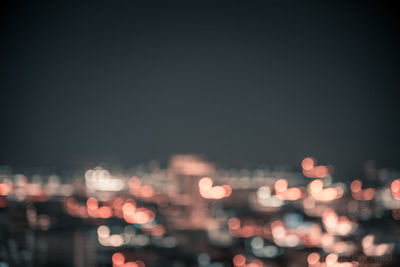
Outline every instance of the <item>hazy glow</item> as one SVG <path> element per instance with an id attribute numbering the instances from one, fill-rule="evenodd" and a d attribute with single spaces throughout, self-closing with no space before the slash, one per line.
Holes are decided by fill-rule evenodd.
<path id="1" fill-rule="evenodd" d="M 233 257 L 233 262 L 234 266 L 244 266 L 246 262 L 246 258 L 241 254 L 238 254 Z"/>
<path id="2" fill-rule="evenodd" d="M 3 196 L 7 196 L 9 194 L 10 190 L 9 186 L 7 185 L 8 184 L 0 183 L 0 195 Z"/>
<path id="3" fill-rule="evenodd" d="M 119 266 L 124 264 L 125 262 L 125 256 L 121 253 L 114 253 L 112 256 L 112 260 L 113 264 Z"/>
<path id="4" fill-rule="evenodd" d="M 117 178 L 112 176 L 108 171 L 100 167 L 96 167 L 96 168 L 86 171 L 85 175 L 85 179 L 86 185 L 89 190 L 108 191 L 121 191 L 125 186 L 125 185 L 121 178 Z"/>
<path id="5" fill-rule="evenodd" d="M 284 200 L 293 201 L 297 200 L 301 198 L 302 198 L 302 192 L 299 188 L 295 187 L 291 188 L 288 188 L 288 183 L 286 179 L 280 179 L 275 182 L 275 192 L 278 197 Z"/>
<path id="6" fill-rule="evenodd" d="M 327 209 L 323 212 L 322 217 L 322 221 L 325 228 L 330 234 L 337 235 L 345 236 L 353 232 L 354 232 L 358 225 L 352 222 L 345 216 L 338 216 L 334 210 L 330 209 Z"/>
<path id="7" fill-rule="evenodd" d="M 394 243 L 390 243 L 374 244 L 375 236 L 373 235 L 368 235 L 363 238 L 361 242 L 364 254 L 368 256 L 382 256 L 391 253 L 394 247 Z"/>
<path id="8" fill-rule="evenodd" d="M 392 195 L 395 200 L 400 200 L 400 179 L 397 179 L 393 181 L 391 185 L 391 191 Z"/>
<path id="9" fill-rule="evenodd" d="M 230 196 L 232 192 L 232 188 L 228 185 L 218 186 L 213 186 L 214 183 L 212 179 L 208 177 L 202 177 L 204 178 L 200 179 L 198 183 L 200 195 L 204 198 L 211 199 L 220 199 L 225 198 Z"/>
<path id="10" fill-rule="evenodd" d="M 363 201 L 371 200 L 374 198 L 376 190 L 373 188 L 362 189 L 362 182 L 359 180 L 355 180 L 350 184 L 350 188 L 351 192 L 353 198 L 357 200 L 365 200 Z"/>
<path id="11" fill-rule="evenodd" d="M 320 258 L 320 255 L 318 253 L 314 252 L 315 253 L 310 253 L 307 257 L 307 261 L 309 265 L 313 265 L 319 262 Z"/>
<path id="12" fill-rule="evenodd" d="M 301 164 L 304 176 L 305 176 L 309 178 L 323 178 L 327 176 L 332 173 L 332 168 L 330 167 L 321 165 L 317 166 L 316 163 L 317 163 L 315 159 L 310 157 L 306 157 L 302 162 Z"/>
<path id="13" fill-rule="evenodd" d="M 337 187 L 323 188 L 323 182 L 321 179 L 317 179 L 313 181 L 308 185 L 308 190 L 310 194 L 315 200 L 323 202 L 326 202 L 341 198 L 343 195 L 343 190 L 341 187 Z"/>

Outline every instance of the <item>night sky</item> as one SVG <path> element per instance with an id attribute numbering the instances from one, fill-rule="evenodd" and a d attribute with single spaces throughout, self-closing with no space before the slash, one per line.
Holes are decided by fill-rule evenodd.
<path id="1" fill-rule="evenodd" d="M 344 177 L 361 175 L 366 160 L 375 160 L 378 166 L 400 169 L 399 98 L 400 40 L 399 5 L 389 1 L 222 1 L 10 1 L 1 1 L 0 165 L 7 165 L 17 170 L 32 168 L 72 169 L 100 163 L 126 167 L 156 159 L 165 163 L 174 153 L 199 153 L 225 167 L 254 167 L 260 164 L 275 165 L 287 164 L 297 168 L 304 156 L 314 156 L 323 164 L 330 163 L 335 166 L 337 175 Z"/>

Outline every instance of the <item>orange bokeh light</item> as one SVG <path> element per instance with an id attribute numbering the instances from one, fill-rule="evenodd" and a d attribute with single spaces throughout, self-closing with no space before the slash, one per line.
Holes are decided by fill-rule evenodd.
<path id="1" fill-rule="evenodd" d="M 308 171 L 313 169 L 315 164 L 315 160 L 314 159 L 310 157 L 305 157 L 307 158 L 303 159 L 301 166 L 302 166 L 302 169 Z"/>
<path id="2" fill-rule="evenodd" d="M 0 195 L 3 196 L 7 196 L 9 194 L 10 190 L 9 186 L 7 184 L 1 183 L 0 186 Z"/>
<path id="3" fill-rule="evenodd" d="M 95 198 L 91 197 L 87 200 L 86 205 L 87 203 L 87 208 L 90 210 L 94 210 L 98 208 L 98 202 Z"/>
<path id="4" fill-rule="evenodd" d="M 311 253 L 307 256 L 307 260 L 308 264 L 313 265 L 317 264 L 318 262 L 319 264 L 320 256 L 318 253 L 314 252 L 312 253 Z"/>
<path id="5" fill-rule="evenodd" d="M 280 179 L 275 182 L 275 191 L 279 193 L 282 192 L 286 191 L 288 186 L 288 184 L 286 180 L 284 179 Z"/>
<path id="6" fill-rule="evenodd" d="M 200 189 L 203 190 L 207 190 L 211 189 L 211 188 L 213 184 L 213 183 L 212 179 L 208 177 L 203 177 L 205 178 L 200 179 L 199 184 Z"/>
<path id="7" fill-rule="evenodd" d="M 228 220 L 228 225 L 231 230 L 236 230 L 240 228 L 240 219 L 239 219 L 235 217 Z"/>
<path id="8" fill-rule="evenodd" d="M 242 255 L 242 254 L 238 254 L 234 256 L 233 259 L 233 264 L 236 266 L 244 266 L 246 262 L 246 260 L 245 256 Z"/>
<path id="9" fill-rule="evenodd" d="M 112 255 L 112 260 L 113 264 L 119 266 L 117 265 L 121 265 L 125 263 L 125 256 L 121 253 L 117 252 Z"/>
<path id="10" fill-rule="evenodd" d="M 400 179 L 397 179 L 393 181 L 391 185 L 391 192 L 394 199 L 399 200 L 400 200 Z"/>

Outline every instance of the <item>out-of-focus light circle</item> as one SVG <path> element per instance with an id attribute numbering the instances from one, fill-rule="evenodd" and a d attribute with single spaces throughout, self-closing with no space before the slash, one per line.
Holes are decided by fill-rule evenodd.
<path id="1" fill-rule="evenodd" d="M 113 264 L 117 265 L 121 265 L 125 263 L 125 256 L 121 253 L 117 252 L 112 255 L 112 260 Z"/>
<path id="2" fill-rule="evenodd" d="M 242 254 L 238 254 L 233 257 L 233 262 L 235 266 L 242 266 L 246 263 L 246 259 Z"/>
<path id="3" fill-rule="evenodd" d="M 98 226 L 97 232 L 98 236 L 102 238 L 105 238 L 109 236 L 110 234 L 110 230 L 108 226 L 103 225 L 99 227 Z"/>
<path id="4" fill-rule="evenodd" d="M 255 237 L 251 240 L 251 244 L 252 248 L 257 249 L 259 249 L 263 247 L 264 243 L 263 239 L 259 237 Z"/>
<path id="5" fill-rule="evenodd" d="M 266 199 L 270 197 L 271 196 L 271 192 L 270 188 L 266 186 L 264 186 L 260 187 L 257 191 L 257 197 L 260 199 Z"/>
<path id="6" fill-rule="evenodd" d="M 199 184 L 200 189 L 203 190 L 207 190 L 211 189 L 211 188 L 213 184 L 213 183 L 212 179 L 208 177 L 203 177 L 205 178 L 200 179 Z"/>
<path id="7" fill-rule="evenodd" d="M 320 255 L 318 253 L 314 252 L 312 253 L 311 253 L 307 256 L 307 260 L 308 264 L 313 265 L 319 262 L 320 258 Z"/>

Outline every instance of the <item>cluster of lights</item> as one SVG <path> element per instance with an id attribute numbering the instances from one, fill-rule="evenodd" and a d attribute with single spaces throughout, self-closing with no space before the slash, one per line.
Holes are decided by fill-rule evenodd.
<path id="1" fill-rule="evenodd" d="M 262 261 L 258 259 L 250 259 L 241 254 L 238 254 L 234 256 L 232 261 L 234 266 L 237 267 L 263 267 L 264 265 Z"/>
<path id="2" fill-rule="evenodd" d="M 306 157 L 302 162 L 301 166 L 302 166 L 303 175 L 309 178 L 323 178 L 327 176 L 332 172 L 332 166 L 316 165 L 317 163 L 315 159 L 310 157 Z"/>
<path id="3" fill-rule="evenodd" d="M 86 171 L 85 176 L 86 187 L 88 190 L 107 191 L 113 191 L 115 192 L 123 190 L 125 186 L 125 184 L 121 178 L 115 177 L 111 175 L 109 171 L 100 167 L 95 167 L 97 168 L 91 169 Z"/>
<path id="4" fill-rule="evenodd" d="M 388 254 L 392 251 L 394 247 L 394 243 L 388 243 L 374 244 L 375 236 L 373 235 L 368 235 L 363 238 L 361 242 L 364 254 L 368 256 L 373 256 L 377 257 L 382 256 Z"/>
<path id="5" fill-rule="evenodd" d="M 320 179 L 314 179 L 308 186 L 308 190 L 312 198 L 313 198 L 318 201 L 327 202 L 337 199 L 339 199 L 343 196 L 344 190 L 340 187 L 341 186 L 324 188 L 324 184 L 322 180 Z"/>
<path id="6" fill-rule="evenodd" d="M 332 209 L 327 209 L 323 212 L 322 216 L 322 220 L 324 227 L 327 231 L 329 233 L 333 235 L 347 236 L 355 231 L 357 227 L 357 224 L 351 221 L 345 216 L 338 216 L 334 210 Z"/>
<path id="7" fill-rule="evenodd" d="M 72 195 L 74 191 L 74 187 L 70 184 L 61 184 L 58 177 L 53 175 L 48 178 L 47 183 L 43 183 L 40 177 L 36 177 L 30 182 L 26 176 L 20 174 L 14 175 L 14 181 L 8 178 L 3 179 L 0 183 L 0 207 L 4 207 L 7 203 L 3 200 L 6 197 L 19 202 L 27 201 L 44 202 L 48 201 L 52 197 L 67 197 Z"/>
<path id="8" fill-rule="evenodd" d="M 119 252 L 112 254 L 112 259 L 113 267 L 145 267 L 145 266 L 144 262 L 140 260 L 132 261 L 126 261 L 126 258 L 124 254 Z"/>
<path id="9" fill-rule="evenodd" d="M 88 198 L 85 205 L 78 202 L 73 196 L 65 200 L 65 206 L 68 213 L 72 216 L 85 218 L 89 217 L 107 219 L 113 216 L 124 219 L 127 223 L 142 224 L 150 223 L 154 220 L 155 216 L 154 212 L 149 209 L 143 207 L 139 208 L 136 207 L 136 202 L 132 199 L 128 199 L 116 198 L 111 202 L 100 205 L 98 200 L 93 197 Z"/>
<path id="10" fill-rule="evenodd" d="M 233 257 L 233 264 L 238 267 L 265 266 L 263 261 L 278 257 L 288 248 L 305 247 L 312 249 L 320 249 L 321 254 L 314 252 L 308 255 L 307 262 L 310 267 L 358 266 L 358 261 L 348 262 L 341 261 L 339 257 L 361 252 L 368 256 L 381 256 L 393 253 L 394 243 L 385 243 L 375 244 L 375 235 L 368 234 L 362 238 L 361 244 L 351 241 L 349 237 L 362 230 L 359 224 L 361 216 L 351 210 L 363 208 L 372 210 L 374 204 L 379 203 L 381 207 L 392 210 L 393 219 L 400 220 L 400 179 L 392 181 L 383 188 L 363 188 L 362 180 L 353 180 L 348 188 L 343 184 L 331 184 L 332 166 L 318 165 L 315 159 L 308 157 L 301 162 L 302 173 L 308 178 L 307 185 L 299 186 L 298 180 L 292 180 L 283 175 L 272 177 L 265 177 L 266 172 L 253 173 L 254 180 L 248 171 L 234 172 L 234 175 L 243 174 L 244 178 L 229 177 L 229 172 L 219 173 L 210 171 L 209 165 L 189 157 L 175 158 L 174 169 L 192 181 L 189 187 L 198 191 L 180 195 L 172 193 L 165 187 L 155 185 L 154 180 L 144 178 L 138 173 L 129 176 L 113 175 L 106 169 L 99 167 L 86 171 L 84 176 L 85 190 L 75 185 L 61 184 L 57 177 L 50 177 L 47 183 L 31 182 L 21 174 L 13 181 L 8 178 L 0 180 L 0 208 L 7 206 L 6 199 L 34 202 L 46 201 L 52 196 L 62 197 L 67 213 L 75 217 L 96 219 L 97 224 L 111 222 L 110 217 L 127 225 L 122 232 L 104 224 L 97 228 L 97 236 L 99 244 L 105 247 L 140 246 L 155 245 L 161 247 L 173 247 L 177 245 L 177 239 L 167 236 L 165 226 L 156 221 L 155 207 L 151 209 L 142 203 L 157 205 L 161 213 L 169 219 L 185 212 L 169 209 L 171 203 L 179 208 L 197 206 L 203 213 L 193 214 L 205 222 L 209 241 L 228 246 L 232 244 L 235 237 L 246 239 L 246 250 L 253 255 L 238 254 Z M 207 201 L 204 199 L 217 200 L 228 198 L 234 203 L 240 194 L 247 197 L 252 208 L 270 215 L 285 208 L 301 207 L 312 221 L 303 222 L 303 216 L 296 213 L 301 219 L 284 215 L 284 219 L 273 218 L 267 223 L 261 219 L 232 217 L 237 215 L 230 213 L 222 208 L 219 215 L 210 216 L 210 208 L 226 202 Z M 38 214 L 33 205 L 27 205 L 26 216 L 31 229 L 48 230 L 51 225 L 51 218 L 45 214 Z M 144 267 L 143 261 L 127 261 L 124 254 L 117 252 L 112 257 L 113 267 Z M 75 194 L 84 191 L 86 201 L 79 201 Z M 349 200 L 347 207 L 339 207 L 339 203 Z M 186 201 L 182 196 L 193 197 L 194 201 Z M 171 182 L 165 171 L 165 180 Z M 205 175 L 215 176 L 214 180 Z M 177 230 L 179 225 L 172 223 Z"/>
<path id="11" fill-rule="evenodd" d="M 229 185 L 215 186 L 212 184 L 214 183 L 212 179 L 208 177 L 203 177 L 198 183 L 200 193 L 203 198 L 212 199 L 220 199 L 225 198 L 230 196 L 232 192 L 232 188 Z"/>
<path id="12" fill-rule="evenodd" d="M 238 218 L 229 218 L 228 225 L 230 231 L 233 236 L 245 238 L 252 238 L 251 247 L 252 254 L 260 258 L 267 258 L 262 251 L 278 251 L 271 249 L 272 245 L 267 244 L 264 240 L 269 240 L 279 247 L 297 247 L 303 245 L 310 247 L 320 247 L 327 255 L 323 261 L 318 253 L 311 253 L 307 259 L 309 266 L 317 267 L 328 266 L 359 266 L 359 262 L 355 261 L 349 262 L 339 260 L 338 255 L 355 255 L 358 246 L 352 241 L 343 238 L 355 233 L 359 225 L 355 220 L 345 216 L 339 216 L 333 208 L 328 208 L 332 201 L 341 199 L 344 195 L 346 189 L 344 184 L 332 185 L 329 176 L 332 172 L 332 167 L 328 166 L 316 165 L 316 160 L 308 157 L 303 160 L 302 165 L 303 174 L 309 178 L 315 178 L 308 184 L 306 194 L 301 187 L 288 187 L 287 179 L 280 179 L 276 180 L 273 187 L 276 195 L 272 195 L 271 186 L 263 185 L 258 188 L 255 194 L 249 194 L 250 205 L 255 202 L 259 205 L 257 209 L 261 211 L 274 212 L 273 208 L 268 210 L 262 208 L 282 207 L 284 201 L 296 201 L 301 199 L 306 214 L 312 217 L 320 217 L 324 232 L 319 224 L 302 224 L 295 228 L 289 228 L 281 221 L 272 222 L 270 227 L 253 224 L 246 224 Z M 349 203 L 349 211 L 356 204 L 360 203 L 361 207 L 357 208 L 365 211 L 367 202 L 373 200 L 377 195 L 377 190 L 373 188 L 362 188 L 361 180 L 354 180 L 349 187 L 352 198 L 360 202 Z M 385 200 L 384 206 L 392 208 L 392 214 L 394 219 L 400 220 L 400 205 L 396 201 L 400 201 L 400 178 L 391 183 L 390 188 L 391 198 L 382 190 L 377 201 Z M 394 243 L 373 244 L 374 236 L 368 235 L 362 241 L 362 251 L 367 256 L 383 256 L 391 253 L 394 247 Z M 236 266 L 248 266 L 244 256 L 236 259 Z"/>
<path id="13" fill-rule="evenodd" d="M 359 262 L 355 261 L 349 262 L 339 262 L 339 258 L 337 254 L 333 253 L 329 254 L 325 257 L 325 260 L 322 260 L 320 254 L 315 252 L 311 253 L 307 256 L 307 262 L 309 267 L 357 267 L 359 266 Z"/>
<path id="14" fill-rule="evenodd" d="M 230 232 L 232 236 L 236 237 L 240 237 L 247 238 L 255 236 L 262 236 L 266 235 L 270 232 L 268 228 L 261 225 L 257 225 L 254 221 L 250 219 L 242 222 L 239 218 L 235 217 L 228 219 L 228 227 Z"/>
<path id="15" fill-rule="evenodd" d="M 288 183 L 286 179 L 280 179 L 275 182 L 275 192 L 278 197 L 284 200 L 288 200 L 293 201 L 298 200 L 303 197 L 302 196 L 303 194 L 300 188 L 295 187 L 291 188 L 288 188 Z"/>
<path id="16" fill-rule="evenodd" d="M 284 202 L 284 201 L 281 196 L 275 195 L 271 195 L 271 189 L 267 186 L 261 186 L 261 187 L 257 189 L 256 196 L 256 203 L 265 208 L 278 208 L 282 206 Z"/>
<path id="17" fill-rule="evenodd" d="M 143 198 L 147 199 L 151 198 L 155 195 L 155 191 L 153 187 L 150 185 L 143 185 L 141 181 L 138 177 L 135 176 L 129 179 L 129 190 L 132 195 L 139 198 Z"/>
<path id="18" fill-rule="evenodd" d="M 351 192 L 353 198 L 357 200 L 364 200 L 368 201 L 373 199 L 375 195 L 376 190 L 374 188 L 370 188 L 362 189 L 362 182 L 359 180 L 355 180 L 350 184 L 350 188 Z"/>

